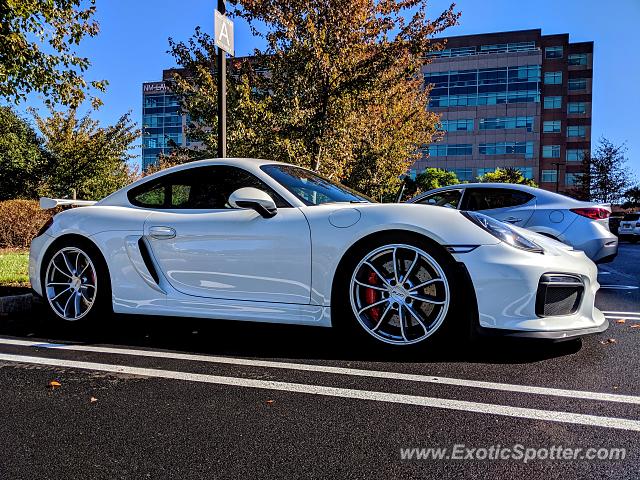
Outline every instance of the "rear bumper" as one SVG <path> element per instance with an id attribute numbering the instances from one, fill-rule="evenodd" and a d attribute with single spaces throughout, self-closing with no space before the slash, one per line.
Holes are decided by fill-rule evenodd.
<path id="1" fill-rule="evenodd" d="M 611 234 L 604 238 L 596 238 L 575 246 L 574 247 L 575 249 L 584 251 L 589 258 L 596 263 L 606 263 L 612 261 L 617 256 L 618 250 L 618 239 L 615 235 Z"/>

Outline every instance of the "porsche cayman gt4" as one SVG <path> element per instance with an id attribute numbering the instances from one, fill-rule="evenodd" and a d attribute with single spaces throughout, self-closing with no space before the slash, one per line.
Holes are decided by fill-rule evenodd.
<path id="1" fill-rule="evenodd" d="M 464 336 L 476 332 L 563 339 L 605 330 L 608 322 L 594 304 L 598 284 L 596 267 L 584 254 L 561 243 L 477 213 L 417 204 L 381 204 L 305 169 L 292 165 L 252 159 L 215 159 L 189 163 L 152 174 L 97 202 L 41 199 L 43 209 L 65 204 L 82 205 L 59 213 L 41 231 L 31 244 L 30 275 L 32 285 L 57 320 L 90 322 L 111 313 L 176 316 L 341 327 L 365 339 L 401 347 L 434 342 L 443 335 Z"/>

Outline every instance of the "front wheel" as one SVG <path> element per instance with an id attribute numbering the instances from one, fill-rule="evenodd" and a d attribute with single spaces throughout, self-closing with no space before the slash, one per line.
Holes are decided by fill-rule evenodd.
<path id="1" fill-rule="evenodd" d="M 105 314 L 111 311 L 110 298 L 110 285 L 103 259 L 95 247 L 75 243 L 57 246 L 45 259 L 42 283 L 43 291 L 48 309 L 58 320 L 66 322 L 85 322 L 101 313 Z"/>
<path id="2" fill-rule="evenodd" d="M 393 242 L 380 239 L 360 248 L 342 268 L 342 278 L 337 288 L 343 292 L 334 291 L 339 304 L 348 303 L 351 312 L 333 310 L 335 314 L 341 314 L 342 323 L 348 322 L 355 333 L 366 333 L 365 338 L 374 339 L 383 344 L 400 347 L 429 343 L 436 337 L 441 338 L 453 330 L 457 331 L 460 339 L 468 339 L 469 315 L 465 313 L 454 315 L 454 303 L 458 303 L 459 289 L 452 258 L 436 246 L 408 235 L 406 238 L 393 238 Z"/>

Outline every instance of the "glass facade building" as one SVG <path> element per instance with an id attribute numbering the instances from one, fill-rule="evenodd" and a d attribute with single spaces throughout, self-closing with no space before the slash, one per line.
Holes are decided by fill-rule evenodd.
<path id="1" fill-rule="evenodd" d="M 143 83 L 142 108 L 142 166 L 143 170 L 156 163 L 159 154 L 169 154 L 173 148 L 187 146 L 187 141 L 185 137 L 186 117 L 180 113 L 178 97 L 171 92 L 165 80 L 158 82 Z M 170 70 L 163 72 L 163 78 L 170 74 Z"/>
<path id="2" fill-rule="evenodd" d="M 539 183 L 542 188 L 570 192 L 575 180 L 584 167 L 582 160 L 590 149 L 591 125 L 591 92 L 593 60 L 593 42 L 570 43 L 568 34 L 543 35 L 540 29 L 504 32 L 446 38 L 446 49 L 431 54 L 422 69 L 425 84 L 431 86 L 429 109 L 441 115 L 441 129 L 445 133 L 441 140 L 422 149 L 423 157 L 413 165 L 412 172 L 419 173 L 427 167 L 441 168 L 455 172 L 461 180 L 474 181 L 477 177 L 498 167 L 514 167 Z"/>

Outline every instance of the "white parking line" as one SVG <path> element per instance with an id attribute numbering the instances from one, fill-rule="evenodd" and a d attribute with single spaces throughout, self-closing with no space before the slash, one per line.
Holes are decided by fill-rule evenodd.
<path id="1" fill-rule="evenodd" d="M 640 318 L 640 312 L 636 312 L 618 311 L 602 311 L 603 314 L 608 315 L 617 314 L 631 316 L 639 316 Z"/>
<path id="2" fill-rule="evenodd" d="M 318 385 L 281 382 L 201 374 L 155 369 L 97 363 L 8 354 L 0 354 L 0 361 L 97 371 L 204 383 L 306 394 L 384 402 L 487 414 L 546 421 L 601 427 L 640 432 L 640 421 L 631 419 L 598 416 L 558 411 L 551 411 L 447 399 L 382 392 L 331 387 Z"/>
<path id="3" fill-rule="evenodd" d="M 600 285 L 600 289 L 604 289 L 625 290 L 634 290 L 640 288 L 640 287 L 636 286 L 626 285 Z"/>
<path id="4" fill-rule="evenodd" d="M 613 315 L 609 316 L 605 315 L 605 318 L 608 320 L 631 320 L 640 321 L 640 317 L 629 317 L 617 315 Z"/>
<path id="5" fill-rule="evenodd" d="M 283 369 L 343 375 L 427 383 L 487 389 L 520 393 L 573 398 L 640 405 L 640 397 L 627 395 L 552 388 L 491 382 L 395 372 L 360 369 L 310 364 L 272 361 L 170 352 L 68 344 L 56 344 L 14 339 L 0 338 L 0 344 L 88 352 L 125 355 L 213 363 L 254 367 Z"/>

